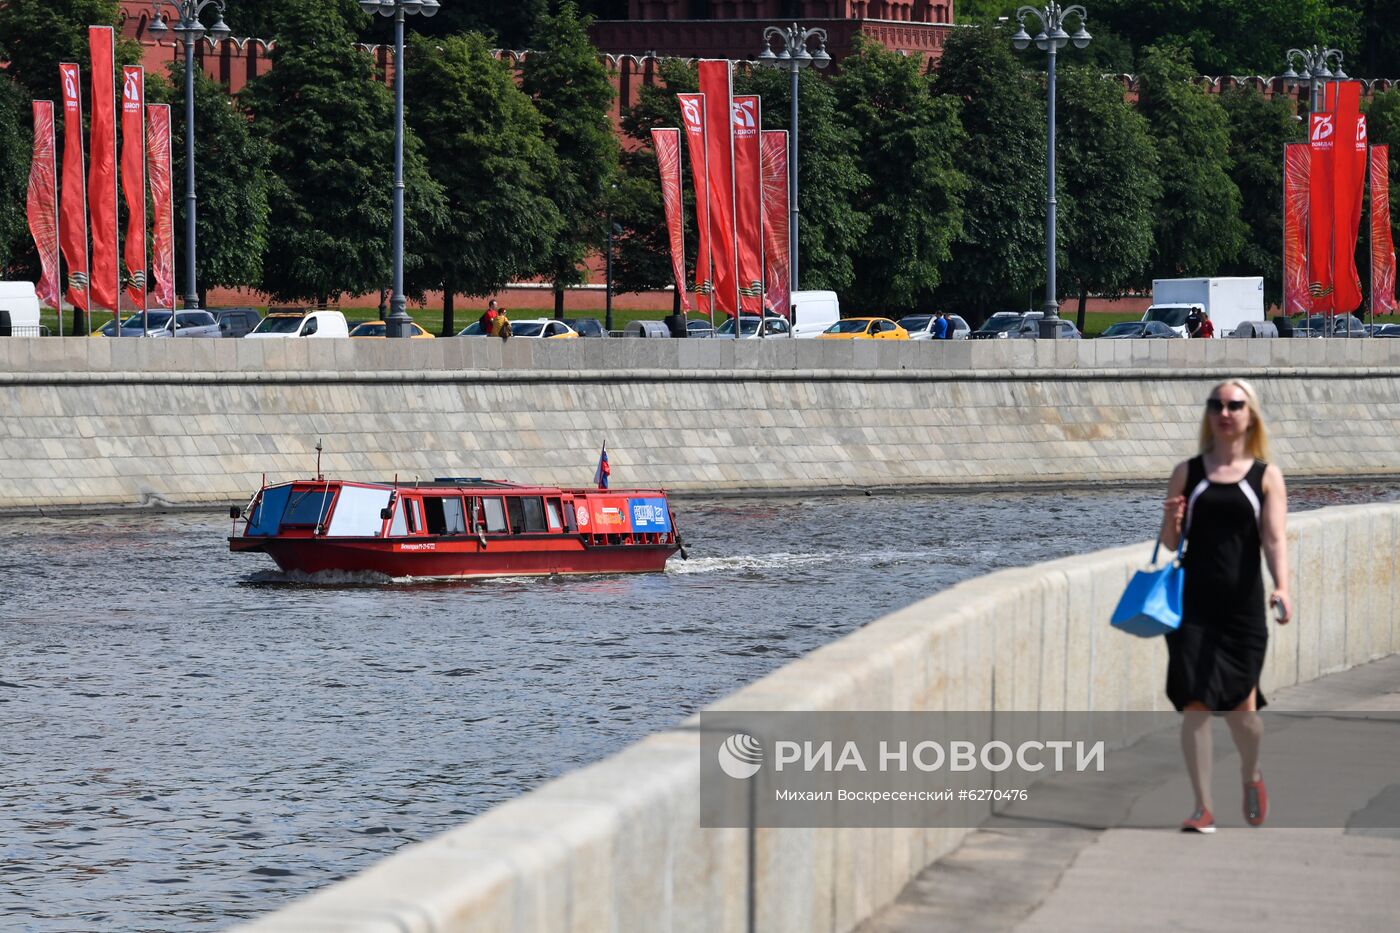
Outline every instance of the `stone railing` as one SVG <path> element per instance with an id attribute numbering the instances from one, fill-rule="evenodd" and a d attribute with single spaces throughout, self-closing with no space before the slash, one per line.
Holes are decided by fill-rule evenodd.
<path id="1" fill-rule="evenodd" d="M 700 931 L 847 931 L 891 901 L 924 866 L 955 848 L 969 829 L 701 829 L 698 720 L 692 719 L 591 766 L 569 774 L 428 842 L 412 845 L 361 874 L 243 928 L 250 933 L 422 931 L 436 933 L 693 930 Z M 878 620 L 710 706 L 717 711 L 1012 710 L 1169 710 L 1163 692 L 1166 658 L 1163 640 L 1135 639 L 1108 628 L 1107 619 L 1130 573 L 1146 560 L 1147 543 L 997 573 L 963 583 Z M 1400 504 L 1333 508 L 1291 517 L 1288 532 L 1296 621 L 1272 631 L 1262 687 L 1266 693 L 1400 651 L 1395 614 L 1400 572 Z"/>

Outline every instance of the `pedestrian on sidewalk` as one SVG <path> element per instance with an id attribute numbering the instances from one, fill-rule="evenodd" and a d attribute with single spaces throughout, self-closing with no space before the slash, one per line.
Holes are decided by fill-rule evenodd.
<path id="1" fill-rule="evenodd" d="M 1183 717 L 1180 742 L 1195 796 L 1195 811 L 1182 825 L 1183 831 L 1214 833 L 1211 793 L 1211 713 L 1223 712 L 1241 759 L 1245 820 L 1252 826 L 1262 825 L 1267 815 L 1267 795 L 1259 764 L 1263 725 L 1257 711 L 1267 704 L 1258 687 L 1268 641 L 1261 561 L 1261 548 L 1275 586 L 1268 600 L 1280 625 L 1292 619 L 1286 538 L 1287 492 L 1280 468 L 1269 463 L 1267 434 L 1258 396 L 1249 382 L 1233 378 L 1212 388 L 1200 426 L 1200 454 L 1176 467 L 1170 478 L 1160 537 L 1163 545 L 1174 549 L 1185 534 L 1183 605 L 1180 629 L 1166 637 L 1169 656 L 1166 694 Z"/>

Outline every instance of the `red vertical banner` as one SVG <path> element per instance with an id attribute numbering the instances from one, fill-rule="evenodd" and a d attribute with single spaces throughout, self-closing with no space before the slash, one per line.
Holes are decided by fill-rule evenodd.
<path id="1" fill-rule="evenodd" d="M 127 292 L 138 310 L 146 307 L 147 262 L 145 168 L 146 143 L 145 134 L 144 71 L 142 66 L 123 66 L 121 182 L 128 214 L 125 242 L 125 255 Z"/>
<path id="2" fill-rule="evenodd" d="M 651 133 L 658 164 L 663 205 L 667 227 L 674 281 L 679 295 L 681 308 L 685 312 L 690 311 L 686 288 L 684 243 L 680 130 L 676 128 L 653 128 Z"/>
<path id="3" fill-rule="evenodd" d="M 116 313 L 118 309 L 120 282 L 118 238 L 115 65 L 114 60 L 114 30 L 110 27 L 93 27 L 88 30 L 90 43 L 92 105 L 88 191 L 92 246 L 91 292 L 94 307 L 108 308 Z"/>
<path id="4" fill-rule="evenodd" d="M 785 317 L 790 317 L 790 272 L 788 158 L 788 134 L 786 130 L 764 130 L 762 136 L 763 227 L 765 270 L 765 303 L 769 309 Z"/>
<path id="5" fill-rule="evenodd" d="M 1285 144 L 1284 162 L 1283 281 L 1284 314 L 1307 313 L 1311 307 L 1308 285 L 1307 252 L 1307 223 L 1309 207 L 1309 171 L 1311 162 L 1308 144 Z"/>
<path id="6" fill-rule="evenodd" d="M 28 225 L 36 246 L 41 266 L 40 280 L 35 286 L 40 303 L 61 311 L 59 277 L 59 247 L 57 223 L 57 177 L 54 103 L 50 101 L 33 101 L 33 146 L 26 202 Z"/>
<path id="7" fill-rule="evenodd" d="M 64 114 L 64 139 L 59 228 L 62 253 L 68 267 L 67 298 L 75 308 L 86 312 L 90 310 L 87 221 L 86 176 L 82 130 L 82 109 L 79 66 L 75 63 L 63 63 L 59 65 Z"/>
<path id="8" fill-rule="evenodd" d="M 1335 114 L 1328 112 L 1311 113 L 1310 128 L 1309 213 L 1308 281 L 1312 311 L 1329 311 L 1333 309 L 1333 217 L 1334 195 L 1333 173 L 1336 132 Z"/>
<path id="9" fill-rule="evenodd" d="M 695 195 L 698 237 L 695 282 L 698 310 L 712 313 L 711 296 L 713 291 L 712 258 L 710 243 L 710 220 L 705 121 L 705 98 L 699 94 L 677 94 L 689 151 Z"/>
<path id="10" fill-rule="evenodd" d="M 710 207 L 710 244 L 713 263 L 714 309 L 736 316 L 739 309 L 739 288 L 735 223 L 734 162 L 732 123 L 732 63 L 727 60 L 702 60 L 699 64 L 699 87 L 706 100 L 705 119 L 707 154 L 706 164 Z"/>
<path id="11" fill-rule="evenodd" d="M 740 302 L 743 312 L 758 314 L 763 311 L 764 284 L 763 277 L 761 113 L 761 100 L 758 96 L 738 95 L 733 97 L 732 112 L 736 233 Z"/>
<path id="12" fill-rule="evenodd" d="M 153 210 L 152 227 L 152 246 L 149 302 L 151 306 L 164 309 L 175 309 L 173 183 L 172 178 L 171 111 L 169 105 L 149 105 L 147 109 L 146 143 L 147 147 L 147 166 Z"/>
<path id="13" fill-rule="evenodd" d="M 1396 255 L 1393 241 L 1389 203 L 1389 145 L 1376 145 L 1370 149 L 1370 174 L 1371 304 L 1372 314 L 1390 314 L 1397 310 L 1395 291 L 1396 279 Z"/>
<path id="14" fill-rule="evenodd" d="M 1334 290 L 1333 310 L 1338 313 L 1349 313 L 1360 307 L 1363 298 L 1356 266 L 1356 251 L 1365 178 L 1367 144 L 1365 118 L 1359 114 L 1360 81 L 1343 81 L 1337 83 L 1336 138 L 1333 160 L 1334 203 L 1333 210 L 1333 257 L 1332 270 Z"/>

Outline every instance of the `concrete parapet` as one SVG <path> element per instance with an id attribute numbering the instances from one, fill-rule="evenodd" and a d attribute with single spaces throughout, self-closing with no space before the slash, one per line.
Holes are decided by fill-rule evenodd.
<path id="1" fill-rule="evenodd" d="M 265 474 L 275 482 L 311 473 L 320 439 L 327 473 L 351 479 L 476 474 L 568 486 L 590 480 L 599 444 L 608 441 L 617 482 L 699 492 L 1134 480 L 1160 481 L 1193 442 L 1206 390 L 1224 376 L 1245 374 L 1261 387 L 1278 461 L 1292 477 L 1400 472 L 1400 341 L 1346 341 L 1345 365 L 1323 365 L 1322 341 L 1253 341 L 1269 350 L 1264 364 L 1238 368 L 1229 348 L 1249 341 L 1179 341 L 1154 353 L 1147 342 L 966 341 L 949 343 L 679 340 L 501 341 L 468 337 L 431 341 L 153 340 L 85 338 L 7 338 L 0 348 L 0 511 L 244 501 Z M 1330 664 L 1329 644 L 1316 659 Z"/>
<path id="2" fill-rule="evenodd" d="M 425 933 L 557 931 L 849 931 L 888 902 L 926 865 L 954 848 L 971 829 L 874 829 L 720 830 L 699 828 L 700 775 L 698 721 L 694 717 L 675 729 L 652 736 L 603 761 L 560 778 L 431 841 L 412 845 L 363 873 L 242 928 L 247 933 L 421 931 Z M 1151 546 L 1145 543 L 992 574 L 957 585 L 879 620 L 712 704 L 711 710 L 1145 710 L 1165 708 L 1165 647 L 1161 640 L 1136 639 L 1110 629 L 1107 620 L 1129 574 L 1146 562 Z M 1341 670 L 1400 650 L 1394 618 L 1394 573 L 1347 573 L 1346 553 L 1379 554 L 1390 570 L 1400 504 L 1336 507 L 1289 518 L 1297 619 L 1288 627 L 1271 626 L 1271 653 L 1265 669 L 1265 692 L 1317 677 L 1322 669 L 1303 654 L 1326 645 L 1326 669 Z M 1323 592 L 1339 594 L 1322 609 Z"/>

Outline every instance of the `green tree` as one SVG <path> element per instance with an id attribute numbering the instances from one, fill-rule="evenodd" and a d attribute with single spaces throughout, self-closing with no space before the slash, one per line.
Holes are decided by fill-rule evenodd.
<path id="1" fill-rule="evenodd" d="M 477 33 L 437 40 L 415 38 L 407 53 L 406 95 L 413 103 L 409 121 L 428 152 L 428 171 L 444 192 L 446 211 L 426 248 L 423 267 L 414 276 L 426 286 L 442 289 L 444 297 L 443 336 L 455 334 L 454 295 L 482 296 L 498 290 L 512 280 L 529 274 L 558 232 L 560 218 L 544 184 L 554 173 L 553 156 L 542 134 L 541 118 L 506 66 L 492 58 L 486 40 Z"/>
<path id="2" fill-rule="evenodd" d="M 1091 33 L 1100 25 L 1127 39 L 1139 53 L 1138 66 L 1143 66 L 1142 54 L 1149 44 L 1180 46 L 1206 74 L 1276 74 L 1284 68 L 1284 54 L 1289 48 L 1316 43 L 1343 49 L 1350 59 L 1358 47 L 1358 13 L 1335 0 L 1158 0 L 1098 0 L 1091 7 Z"/>
<path id="3" fill-rule="evenodd" d="M 964 198 L 962 233 L 953 245 L 951 262 L 944 275 L 938 298 L 974 322 L 1012 301 L 1022 298 L 1044 276 L 1045 146 L 1045 96 L 1043 87 L 1025 73 L 1004 30 L 984 27 L 960 30 L 949 36 L 933 85 L 938 94 L 962 101 L 962 123 L 967 135 L 953 155 L 970 182 Z"/>
<path id="4" fill-rule="evenodd" d="M 1139 109 L 1148 122 L 1159 155 L 1162 196 L 1157 212 L 1153 269 L 1167 276 L 1214 276 L 1240 255 L 1246 232 L 1241 217 L 1241 194 L 1231 177 L 1230 138 L 1227 115 L 1219 99 L 1190 82 L 1195 73 L 1188 52 L 1174 47 L 1144 49 L 1140 80 Z"/>
<path id="5" fill-rule="evenodd" d="M 605 68 L 586 34 L 590 19 L 581 15 L 572 3 L 565 3 L 557 15 L 541 17 L 530 55 L 522 66 L 522 88 L 533 98 L 544 120 L 544 134 L 556 157 L 556 169 L 549 184 L 563 224 L 539 267 L 554 285 L 555 317 L 564 316 L 564 286 L 582 282 L 584 258 L 601 250 L 605 237 L 605 204 L 618 168 L 618 142 L 608 115 L 615 95 Z"/>
<path id="6" fill-rule="evenodd" d="M 949 96 L 935 97 L 917 59 L 900 56 L 870 42 L 859 41 L 854 55 L 845 59 L 836 84 L 839 112 L 857 136 L 860 167 L 868 180 L 856 203 L 866 218 L 868 233 L 860 242 L 855 260 L 855 287 L 862 300 L 886 312 L 927 305 L 951 254 L 950 246 L 962 227 L 962 197 L 968 183 L 954 163 L 954 153 L 968 141 L 958 120 L 958 103 Z"/>
<path id="7" fill-rule="evenodd" d="M 32 150 L 32 121 L 29 108 L 24 106 L 23 90 L 0 74 L 0 262 L 1 278 L 19 277 L 15 270 L 24 270 L 26 278 L 36 278 L 37 256 L 28 233 L 26 207 L 27 186 Z"/>
<path id="8" fill-rule="evenodd" d="M 1075 66 L 1059 72 L 1057 114 L 1059 241 L 1064 246 L 1063 275 L 1079 299 L 1077 327 L 1083 332 L 1088 295 L 1118 295 L 1140 280 L 1152 253 L 1154 212 L 1160 196 L 1157 155 L 1144 118 L 1125 101 L 1120 84 L 1103 78 L 1094 68 Z"/>
<path id="9" fill-rule="evenodd" d="M 1245 239 L 1238 257 L 1221 268 L 1227 275 L 1264 275 L 1266 306 L 1280 302 L 1282 297 L 1281 261 L 1282 225 L 1283 148 L 1286 143 L 1303 141 L 1306 137 L 1302 122 L 1297 119 L 1292 101 L 1285 97 L 1266 98 L 1255 89 L 1234 89 L 1222 95 L 1221 100 L 1229 121 L 1229 152 L 1232 164 L 1230 175 L 1241 195 L 1241 219 L 1244 223 Z"/>
<path id="10" fill-rule="evenodd" d="M 57 65 L 61 62 L 81 63 L 85 76 L 90 67 L 88 25 L 116 25 L 118 16 L 118 3 L 114 0 L 5 0 L 0 6 L 0 62 L 4 62 L 4 70 L 26 90 L 28 98 L 52 100 L 61 111 L 61 98 Z M 139 44 L 122 37 L 117 33 L 116 65 L 135 64 L 142 60 Z M 85 110 L 92 104 L 85 99 Z"/>
<path id="11" fill-rule="evenodd" d="M 240 101 L 230 97 L 225 88 L 197 69 L 195 73 L 196 146 L 196 277 L 201 307 L 206 307 L 209 288 L 259 285 L 268 237 L 269 199 L 268 144 L 253 133 L 249 116 Z M 169 103 L 172 108 L 173 196 L 175 211 L 177 287 L 185 275 L 185 235 L 187 203 L 183 190 L 186 173 L 186 124 L 184 118 L 184 71 L 182 63 L 170 63 L 170 81 L 148 79 L 148 96 L 153 103 Z"/>
<path id="12" fill-rule="evenodd" d="M 389 89 L 374 76 L 371 58 L 353 47 L 355 27 L 365 19 L 352 0 L 289 0 L 272 60 L 272 69 L 244 90 L 255 132 L 269 145 L 272 176 L 268 244 L 263 263 L 263 289 L 279 300 L 325 302 L 347 293 L 354 295 L 381 289 L 391 278 L 391 257 L 394 109 Z M 405 131 L 405 272 L 419 267 L 430 229 L 441 220 L 442 192 L 427 170 L 417 136 Z"/>

